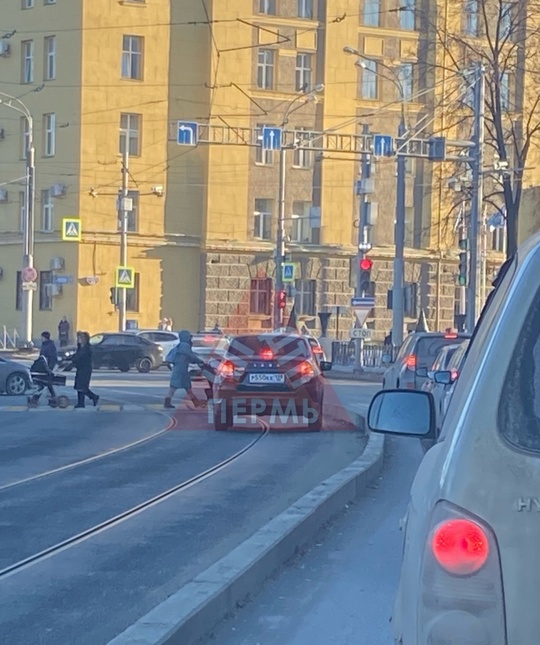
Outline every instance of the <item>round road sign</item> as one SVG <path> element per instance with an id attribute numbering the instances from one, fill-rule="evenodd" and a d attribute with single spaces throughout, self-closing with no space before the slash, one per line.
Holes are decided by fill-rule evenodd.
<path id="1" fill-rule="evenodd" d="M 37 280 L 38 274 L 35 268 L 31 267 L 25 267 L 22 272 L 22 276 L 23 282 L 34 282 Z"/>

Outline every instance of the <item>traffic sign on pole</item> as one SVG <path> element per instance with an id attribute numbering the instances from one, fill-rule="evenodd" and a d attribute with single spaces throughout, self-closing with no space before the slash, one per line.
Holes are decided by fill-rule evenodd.
<path id="1" fill-rule="evenodd" d="M 393 137 L 390 135 L 386 135 L 374 134 L 373 137 L 373 152 L 374 156 L 378 157 L 389 156 L 393 154 Z"/>
<path id="2" fill-rule="evenodd" d="M 182 121 L 178 121 L 177 128 L 177 141 L 178 145 L 191 146 L 195 146 L 198 142 L 198 138 L 199 124 L 195 122 Z"/>
<path id="3" fill-rule="evenodd" d="M 78 218 L 64 218 L 62 221 L 62 241 L 74 241 L 78 242 L 82 240 L 82 231 L 81 220 Z"/>
<path id="4" fill-rule="evenodd" d="M 350 335 L 352 339 L 353 338 L 361 339 L 366 340 L 370 340 L 372 336 L 372 330 L 367 328 L 353 328 Z"/>
<path id="5" fill-rule="evenodd" d="M 283 263 L 282 268 L 282 281 L 285 283 L 290 283 L 294 282 L 295 278 L 295 271 L 296 267 L 294 263 Z"/>
<path id="6" fill-rule="evenodd" d="M 25 267 L 22 272 L 22 281 L 25 283 L 32 283 L 36 281 L 38 276 L 37 270 L 33 267 Z"/>
<path id="7" fill-rule="evenodd" d="M 263 127 L 262 134 L 262 145 L 263 149 L 268 150 L 280 150 L 282 146 L 282 129 L 277 127 Z"/>
<path id="8" fill-rule="evenodd" d="M 116 288 L 129 289 L 135 288 L 135 269 L 128 267 L 117 267 L 116 272 L 116 282 L 115 284 Z"/>
<path id="9" fill-rule="evenodd" d="M 364 296 L 362 297 L 353 297 L 351 300 L 351 306 L 353 309 L 360 308 L 366 308 L 370 311 L 375 305 L 375 298 L 371 296 Z"/>

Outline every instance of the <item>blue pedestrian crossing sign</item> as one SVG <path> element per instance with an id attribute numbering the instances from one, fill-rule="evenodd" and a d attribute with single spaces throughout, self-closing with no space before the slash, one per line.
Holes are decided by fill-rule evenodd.
<path id="1" fill-rule="evenodd" d="M 191 146 L 196 146 L 198 142 L 199 132 L 199 124 L 195 122 L 182 121 L 178 121 L 177 128 L 177 141 L 178 145 Z"/>
<path id="2" fill-rule="evenodd" d="M 62 221 L 62 241 L 71 241 L 80 242 L 82 238 L 82 231 L 81 220 L 78 218 L 64 218 Z"/>
<path id="3" fill-rule="evenodd" d="M 393 137 L 389 135 L 383 135 L 377 134 L 373 136 L 373 152 L 374 156 L 378 157 L 389 156 L 393 154 Z"/>
<path id="4" fill-rule="evenodd" d="M 290 283 L 294 282 L 295 278 L 296 265 L 293 263 L 284 263 L 282 269 L 282 281 L 285 283 Z"/>
<path id="5" fill-rule="evenodd" d="M 282 146 L 282 132 L 281 128 L 275 127 L 263 127 L 262 134 L 262 145 L 263 149 L 268 150 L 280 150 Z"/>
<path id="6" fill-rule="evenodd" d="M 115 284 L 116 288 L 129 289 L 135 288 L 135 270 L 130 267 L 117 267 L 116 272 L 116 282 Z"/>

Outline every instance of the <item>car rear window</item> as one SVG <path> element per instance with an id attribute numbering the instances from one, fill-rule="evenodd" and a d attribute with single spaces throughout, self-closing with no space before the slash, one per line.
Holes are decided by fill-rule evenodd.
<path id="1" fill-rule="evenodd" d="M 454 338 L 450 339 L 442 337 L 424 337 L 419 340 L 416 347 L 417 367 L 422 367 L 431 368 L 433 365 L 441 349 L 448 345 L 455 344 L 457 340 Z"/>
<path id="2" fill-rule="evenodd" d="M 250 358 L 259 356 L 264 351 L 271 351 L 273 356 L 277 358 L 281 358 L 285 357 L 306 359 L 311 358 L 311 350 L 307 342 L 303 339 L 285 335 L 267 336 L 268 337 L 250 336 L 237 337 L 232 340 L 228 350 L 229 355 L 241 358 Z"/>

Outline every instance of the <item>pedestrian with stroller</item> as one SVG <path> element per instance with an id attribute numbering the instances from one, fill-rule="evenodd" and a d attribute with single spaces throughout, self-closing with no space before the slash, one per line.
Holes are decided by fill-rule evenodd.
<path id="1" fill-rule="evenodd" d="M 90 338 L 89 333 L 79 331 L 77 334 L 77 350 L 72 358 L 72 362 L 76 370 L 76 374 L 74 388 L 77 391 L 78 401 L 75 407 L 79 409 L 85 407 L 85 400 L 87 396 L 93 403 L 96 407 L 100 397 L 90 390 L 90 385 L 92 374 L 92 350 L 89 342 Z"/>
<path id="2" fill-rule="evenodd" d="M 170 387 L 164 403 L 165 409 L 174 409 L 172 399 L 177 389 L 184 389 L 195 407 L 197 408 L 206 407 L 206 403 L 198 399 L 193 392 L 189 369 L 190 364 L 197 364 L 201 366 L 205 365 L 204 361 L 192 350 L 192 334 L 186 330 L 182 330 L 179 335 L 179 344 L 171 351 L 167 357 L 167 361 L 173 365 L 170 381 Z"/>

